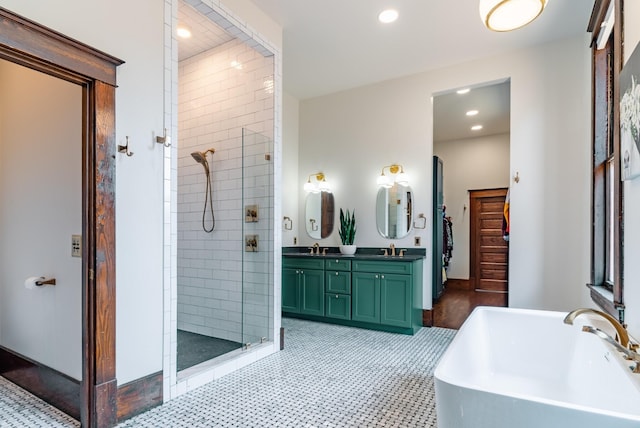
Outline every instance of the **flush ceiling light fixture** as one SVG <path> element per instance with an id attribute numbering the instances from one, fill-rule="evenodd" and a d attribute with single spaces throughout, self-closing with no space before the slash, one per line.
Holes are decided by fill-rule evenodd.
<path id="1" fill-rule="evenodd" d="M 317 173 L 311 174 L 308 176 L 308 180 L 304 185 L 304 190 L 309 193 L 315 193 L 326 192 L 331 193 L 331 188 L 329 184 L 326 180 L 324 173 L 319 172 Z M 311 177 L 315 177 L 315 182 L 311 182 Z"/>
<path id="2" fill-rule="evenodd" d="M 477 124 L 479 125 L 473 125 L 471 128 L 472 131 L 478 131 L 482 129 L 483 127 L 484 126 Z"/>
<path id="3" fill-rule="evenodd" d="M 187 27 L 183 26 L 179 26 L 178 28 L 177 26 L 176 32 L 177 36 L 184 39 L 190 38 L 192 34 L 191 33 L 191 32 Z"/>
<path id="4" fill-rule="evenodd" d="M 480 112 L 477 110 L 470 110 L 466 112 L 466 116 L 475 116 Z"/>
<path id="5" fill-rule="evenodd" d="M 479 0 L 479 10 L 481 18 L 485 26 L 492 31 L 503 32 L 514 30 L 522 27 L 528 24 L 534 20 L 541 14 L 545 7 L 548 0 Z"/>
<path id="6" fill-rule="evenodd" d="M 397 20 L 399 15 L 397 11 L 393 9 L 389 9 L 382 11 L 378 16 L 378 20 L 382 23 L 391 23 Z"/>

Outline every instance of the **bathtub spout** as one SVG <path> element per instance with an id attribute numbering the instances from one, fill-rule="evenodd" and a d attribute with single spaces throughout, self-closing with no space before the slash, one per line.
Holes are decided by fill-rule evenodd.
<path id="1" fill-rule="evenodd" d="M 625 357 L 627 359 L 635 362 L 635 367 L 633 371 L 635 373 L 640 373 L 640 354 L 637 353 L 621 345 L 614 339 L 600 329 L 586 325 L 582 327 L 582 331 L 591 333 L 596 335 L 611 345 L 617 350 L 622 353 Z"/>
<path id="2" fill-rule="evenodd" d="M 615 329 L 617 333 L 616 338 L 617 342 L 624 348 L 627 349 L 629 342 L 629 336 L 626 330 L 623 325 L 619 322 L 612 316 L 604 312 L 599 311 L 594 309 L 586 308 L 581 308 L 572 311 L 568 313 L 564 319 L 565 324 L 573 325 L 573 321 L 579 316 L 583 314 L 592 314 L 597 315 L 607 320 Z"/>

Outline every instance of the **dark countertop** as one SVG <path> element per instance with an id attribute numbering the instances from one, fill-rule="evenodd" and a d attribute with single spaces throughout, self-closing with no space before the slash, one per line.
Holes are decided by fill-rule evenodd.
<path id="1" fill-rule="evenodd" d="M 383 261 L 395 261 L 399 262 L 420 260 L 426 258 L 426 251 L 424 248 L 412 249 L 408 249 L 404 256 L 383 256 L 381 248 L 358 248 L 356 254 L 352 255 L 344 255 L 340 253 L 338 247 L 320 247 L 320 249 L 327 248 L 327 255 L 317 254 L 309 254 L 309 247 L 282 247 L 282 255 L 287 257 L 306 258 L 337 259 L 360 260 Z M 395 251 L 399 251 L 398 247 Z"/>

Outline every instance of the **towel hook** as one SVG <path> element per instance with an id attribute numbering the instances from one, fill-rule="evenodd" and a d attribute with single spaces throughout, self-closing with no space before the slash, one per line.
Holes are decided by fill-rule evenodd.
<path id="1" fill-rule="evenodd" d="M 165 127 L 164 130 L 163 136 L 156 136 L 156 143 L 163 144 L 164 147 L 170 147 L 171 145 L 169 136 L 167 136 L 167 130 Z"/>
<path id="2" fill-rule="evenodd" d="M 118 151 L 119 153 L 123 153 L 127 155 L 129 157 L 133 156 L 134 153 L 130 151 L 129 150 L 129 138 L 130 137 L 126 136 L 126 145 L 118 145 Z"/>
<path id="3" fill-rule="evenodd" d="M 519 171 L 516 171 L 516 174 L 513 179 L 515 183 L 519 183 L 520 179 L 519 175 Z"/>

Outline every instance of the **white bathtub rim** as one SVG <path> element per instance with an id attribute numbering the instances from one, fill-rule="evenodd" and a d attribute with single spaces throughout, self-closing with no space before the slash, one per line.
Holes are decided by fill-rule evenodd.
<path id="1" fill-rule="evenodd" d="M 636 413 L 632 413 L 591 406 L 534 395 L 515 392 L 505 393 L 505 391 L 490 387 L 490 385 L 473 382 L 468 379 L 461 379 L 452 375 L 448 375 L 443 368 L 450 353 L 455 352 L 456 344 L 459 340 L 464 340 L 464 332 L 475 318 L 481 316 L 480 314 L 484 312 L 509 312 L 556 318 L 561 321 L 566 316 L 566 312 L 551 311 L 516 308 L 505 308 L 478 306 L 474 310 L 460 329 L 441 358 L 439 363 L 434 372 L 436 389 L 439 382 L 445 383 L 450 386 L 456 388 L 474 390 L 494 394 L 498 396 L 534 402 L 564 408 L 592 413 L 633 421 L 640 421 L 640 405 Z M 637 380 L 634 384 L 638 386 Z"/>

